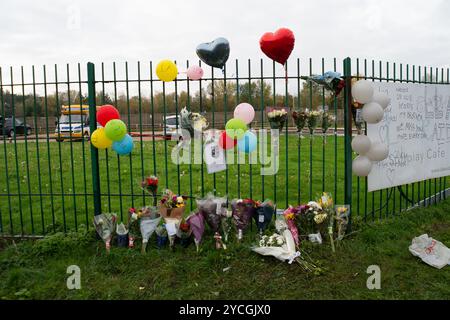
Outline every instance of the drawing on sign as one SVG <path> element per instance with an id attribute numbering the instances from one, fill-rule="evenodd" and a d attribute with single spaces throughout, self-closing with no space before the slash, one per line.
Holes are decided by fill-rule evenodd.
<path id="1" fill-rule="evenodd" d="M 391 105 L 386 109 L 383 121 L 377 124 L 368 124 L 367 136 L 373 141 L 378 140 L 389 145 L 389 158 L 374 165 L 368 179 L 368 190 L 373 191 L 429 179 L 450 176 L 450 86 L 442 84 L 380 83 L 374 83 L 375 92 L 385 92 L 391 99 Z"/>

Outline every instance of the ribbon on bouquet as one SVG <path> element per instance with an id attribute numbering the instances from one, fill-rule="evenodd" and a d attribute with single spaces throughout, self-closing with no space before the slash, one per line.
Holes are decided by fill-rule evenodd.
<path id="1" fill-rule="evenodd" d="M 288 263 L 291 264 L 292 264 L 295 259 L 299 257 L 300 257 L 301 253 L 298 251 L 295 252 L 295 253 L 288 258 L 289 259 Z"/>

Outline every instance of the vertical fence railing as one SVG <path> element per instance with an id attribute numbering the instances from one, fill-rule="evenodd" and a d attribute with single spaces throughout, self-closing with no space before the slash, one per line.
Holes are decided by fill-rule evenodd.
<path id="1" fill-rule="evenodd" d="M 94 205 L 94 214 L 98 215 L 102 213 L 101 200 L 100 179 L 99 166 L 98 153 L 98 149 L 91 144 L 90 145 L 91 164 L 92 178 L 93 193 Z M 88 75 L 88 97 L 89 109 L 89 122 L 90 132 L 94 132 L 97 128 L 96 111 L 96 92 L 95 71 L 95 67 L 93 63 L 88 63 L 87 69 Z"/>
<path id="2" fill-rule="evenodd" d="M 21 68 L 17 70 L 10 68 L 5 74 L 0 67 L 0 122 L 3 132 L 9 118 L 20 120 L 32 130 L 32 134 L 19 134 L 20 123 L 13 120 L 11 129 L 15 133 L 2 132 L 0 151 L 0 234 L 44 234 L 51 231 L 78 230 L 80 224 L 90 225 L 94 214 L 116 211 L 121 219 L 126 219 L 126 208 L 150 205 L 152 200 L 147 198 L 138 185 L 142 178 L 151 174 L 159 175 L 161 188 L 167 187 L 189 197 L 188 209 L 195 209 L 195 198 L 204 196 L 209 192 L 231 198 L 273 199 L 280 208 L 316 199 L 324 191 L 331 192 L 337 204 L 351 204 L 353 218 L 362 217 L 366 222 L 397 214 L 418 204 L 431 206 L 446 197 L 447 178 L 433 179 L 371 193 L 367 192 L 367 180 L 352 176 L 352 159 L 351 140 L 354 133 L 351 88 L 352 78 L 363 78 L 374 81 L 390 81 L 450 84 L 450 71 L 406 65 L 346 58 L 341 65 L 336 59 L 315 61 L 296 59 L 282 67 L 266 60 L 229 62 L 223 72 L 207 67 L 203 79 L 195 81 L 181 75 L 172 83 L 163 83 L 155 77 L 152 62 L 132 64 L 101 64 L 101 69 L 88 62 L 86 74 L 79 65 L 59 69 L 56 65 L 50 73 L 45 66 L 40 70 Z M 175 115 L 176 128 L 180 128 L 179 117 L 182 107 L 195 112 L 203 112 L 210 122 L 210 128 L 223 129 L 235 106 L 242 102 L 247 102 L 255 106 L 256 116 L 250 127 L 254 130 L 269 128 L 265 107 L 270 106 L 287 106 L 292 110 L 327 110 L 335 115 L 337 120 L 330 130 L 331 138 L 297 134 L 290 116 L 280 135 L 280 170 L 275 176 L 263 176 L 258 173 L 264 164 L 236 163 L 230 164 L 227 170 L 210 175 L 206 173 L 202 150 L 193 150 L 201 155 L 201 164 L 173 164 L 171 160 L 172 147 L 178 142 L 164 139 L 169 133 L 165 123 L 166 116 Z M 85 103 L 89 104 L 89 125 L 81 123 L 81 130 L 86 139 L 96 128 L 96 109 L 99 105 L 112 104 L 118 107 L 123 119 L 134 136 L 135 147 L 131 156 L 121 157 L 111 150 L 96 150 L 87 140 L 56 142 L 65 132 L 62 123 L 52 125 L 60 114 L 62 105 L 72 106 Z M 345 79 L 346 89 L 337 98 L 304 80 L 302 74 L 310 75 L 322 73 L 328 70 L 340 72 Z M 180 71 L 189 67 L 191 62 L 177 64 Z M 270 148 L 261 153 L 262 159 L 269 155 Z M 66 126 L 73 126 L 70 116 Z"/>

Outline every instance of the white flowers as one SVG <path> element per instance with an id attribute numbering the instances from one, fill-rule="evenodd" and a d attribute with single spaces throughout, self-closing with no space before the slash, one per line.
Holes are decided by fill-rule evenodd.
<path id="1" fill-rule="evenodd" d="M 322 207 L 316 202 L 315 201 L 311 201 L 307 204 L 309 208 L 310 213 L 311 212 L 314 212 L 316 214 L 320 211 L 322 211 Z"/>
<path id="2" fill-rule="evenodd" d="M 279 109 L 281 110 L 274 110 L 270 112 L 267 113 L 267 115 L 269 118 L 273 118 L 285 116 L 287 113 L 287 111 L 283 109 Z"/>
<path id="3" fill-rule="evenodd" d="M 136 221 L 138 218 L 138 214 L 134 213 L 132 213 L 131 218 L 132 221 Z"/>
<path id="4" fill-rule="evenodd" d="M 276 233 L 270 236 L 270 237 L 266 235 L 262 236 L 261 240 L 259 242 L 259 246 L 262 247 L 278 246 L 282 246 L 285 242 L 284 237 Z"/>
<path id="5" fill-rule="evenodd" d="M 310 201 L 308 204 L 309 208 L 309 212 L 313 213 L 314 215 L 313 219 L 316 224 L 321 224 L 326 220 L 328 216 L 323 210 L 322 206 L 318 203 L 314 201 Z"/>

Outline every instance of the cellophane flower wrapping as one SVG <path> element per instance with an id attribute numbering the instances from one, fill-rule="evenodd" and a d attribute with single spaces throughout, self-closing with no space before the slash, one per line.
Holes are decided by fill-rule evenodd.
<path id="1" fill-rule="evenodd" d="M 160 214 L 164 219 L 168 218 L 181 219 L 183 216 L 185 208 L 185 198 L 186 197 L 174 194 L 171 190 L 167 189 L 164 192 L 160 201 Z"/>
<path id="2" fill-rule="evenodd" d="M 342 90 L 345 86 L 345 81 L 341 78 L 341 74 L 337 72 L 331 71 L 327 71 L 329 72 L 326 72 L 322 75 L 315 75 L 308 77 L 308 81 L 309 80 L 318 84 L 324 86 L 324 88 L 334 93 L 336 96 L 339 95 Z"/>
<path id="3" fill-rule="evenodd" d="M 321 121 L 322 113 L 322 111 L 321 111 L 311 110 L 313 111 L 308 111 L 307 116 L 308 116 L 307 121 L 307 125 L 311 135 L 313 135 L 315 130 L 318 126 Z"/>
<path id="4" fill-rule="evenodd" d="M 268 121 L 271 128 L 272 129 L 277 129 L 281 131 L 283 128 L 287 118 L 289 109 L 284 107 L 267 107 L 266 109 Z"/>
<path id="5" fill-rule="evenodd" d="M 139 215 L 135 210 L 134 208 L 130 208 L 128 212 L 128 223 L 127 228 L 129 232 L 130 239 L 135 239 L 139 236 L 140 232 L 139 221 Z"/>
<path id="6" fill-rule="evenodd" d="M 142 242 L 147 244 L 149 240 L 152 235 L 155 231 L 161 220 L 161 216 L 157 217 L 145 216 L 140 219 L 140 229 L 142 237 Z"/>
<path id="7" fill-rule="evenodd" d="M 279 235 L 283 240 L 283 244 L 278 246 L 277 242 L 270 246 L 266 244 L 262 246 L 255 246 L 251 248 L 253 251 L 265 256 L 272 256 L 281 261 L 290 261 L 295 255 L 296 251 L 296 247 L 295 242 L 291 233 L 288 229 L 284 229 Z"/>
<path id="8" fill-rule="evenodd" d="M 295 243 L 298 247 L 299 243 L 299 234 L 297 226 L 295 220 L 298 214 L 298 210 L 291 206 L 285 210 L 283 214 L 286 220 L 286 225 L 287 223 L 288 228 L 291 233 Z"/>
<path id="9" fill-rule="evenodd" d="M 264 232 L 272 220 L 272 218 L 275 213 L 275 207 L 272 201 L 270 200 L 265 200 L 264 202 L 260 203 L 257 204 L 256 209 L 256 213 L 254 216 L 255 221 L 258 228 L 261 232 Z"/>
<path id="10" fill-rule="evenodd" d="M 198 113 L 194 113 L 190 111 L 185 107 L 180 111 L 181 122 L 180 125 L 182 129 L 187 130 L 190 134 L 192 138 L 194 137 L 194 133 L 197 132 L 202 132 L 207 129 L 208 125 L 206 118 L 202 115 Z"/>
<path id="11" fill-rule="evenodd" d="M 335 119 L 334 115 L 333 115 L 327 111 L 326 111 L 322 113 L 322 132 L 325 134 L 328 130 L 333 124 L 335 120 Z"/>
<path id="12" fill-rule="evenodd" d="M 307 121 L 307 116 L 306 112 L 297 110 L 296 110 L 292 112 L 292 116 L 295 124 L 297 128 L 297 132 L 300 133 L 302 132 L 306 125 Z"/>
<path id="13" fill-rule="evenodd" d="M 340 241 L 344 238 L 346 231 L 349 219 L 350 211 L 350 206 L 348 205 L 336 205 L 335 208 L 335 222 L 337 230 L 337 240 Z"/>
<path id="14" fill-rule="evenodd" d="M 207 194 L 205 198 L 201 199 L 197 199 L 196 204 L 197 202 L 197 208 L 202 215 L 204 216 L 205 220 L 214 233 L 220 231 L 221 224 L 222 218 L 226 214 L 226 210 L 227 198 L 225 197 L 216 197 L 211 194 Z"/>
<path id="15" fill-rule="evenodd" d="M 228 210 L 222 214 L 221 220 L 221 224 L 222 232 L 224 236 L 224 242 L 228 242 L 229 233 L 230 233 L 232 226 L 232 211 L 230 210 Z"/>
<path id="16" fill-rule="evenodd" d="M 155 207 L 156 205 L 156 196 L 158 188 L 158 177 L 157 177 L 153 175 L 145 178 L 141 183 L 141 188 L 147 193 L 153 197 L 153 203 Z"/>
<path id="17" fill-rule="evenodd" d="M 98 234 L 107 245 L 107 249 L 109 245 L 116 229 L 117 217 L 117 215 L 113 213 L 114 214 L 108 213 L 98 215 L 94 216 L 94 225 Z"/>
<path id="18" fill-rule="evenodd" d="M 198 211 L 190 215 L 185 221 L 189 224 L 192 231 L 197 249 L 197 251 L 199 250 L 199 246 L 202 240 L 205 229 L 205 219 L 202 213 Z"/>
<path id="19" fill-rule="evenodd" d="M 231 204 L 233 221 L 237 229 L 242 233 L 246 230 L 252 218 L 256 212 L 255 202 L 251 199 L 240 199 L 238 200 L 233 200 Z"/>

